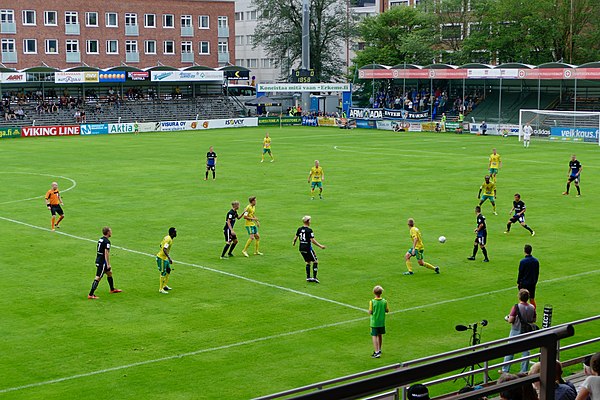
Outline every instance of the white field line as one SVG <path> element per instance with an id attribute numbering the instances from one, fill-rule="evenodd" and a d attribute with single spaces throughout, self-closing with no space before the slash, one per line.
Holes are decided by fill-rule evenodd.
<path id="1" fill-rule="evenodd" d="M 62 192 L 66 192 L 75 188 L 77 184 L 76 181 L 68 177 L 56 175 L 36 173 L 24 172 L 0 172 L 0 174 L 23 174 L 30 175 L 43 176 L 55 178 L 61 178 L 70 181 L 72 185 L 68 188 L 60 191 Z M 0 206 L 1 205 L 20 202 L 27 201 L 44 198 L 44 194 L 39 196 L 31 197 L 30 198 L 0 202 Z"/>
<path id="2" fill-rule="evenodd" d="M 369 311 L 365 308 L 357 307 L 352 305 L 293 289 L 257 280 L 217 269 L 178 260 L 174 260 L 176 264 L 188 266 L 220 274 L 252 283 L 285 291 L 345 307 L 367 313 Z M 52 232 L 50 229 L 34 225 L 20 221 L 0 216 L 0 220 L 2 220 L 39 230 L 62 235 L 71 238 L 94 243 L 98 241 L 91 239 L 82 237 L 66 233 L 62 231 L 56 231 Z M 154 254 L 147 253 L 119 246 L 113 245 L 111 247 L 131 253 L 145 256 L 155 258 Z"/>
<path id="3" fill-rule="evenodd" d="M 368 315 L 359 318 L 303 329 L 247 340 L 216 347 L 201 349 L 189 352 L 148 360 L 88 372 L 55 379 L 2 389 L 0 389 L 0 394 L 59 383 L 66 381 L 82 378 L 125 369 L 188 357 L 206 353 L 228 349 L 300 334 L 364 321 L 368 319 Z M 488 296 L 492 294 L 513 290 L 515 290 L 515 287 L 511 287 L 493 291 L 432 303 L 410 307 L 391 312 L 390 314 L 402 313 L 427 308 L 433 307 L 454 302 L 469 300 L 474 298 Z M 551 283 L 567 279 L 575 278 L 600 272 L 599 270 L 593 270 L 563 277 L 559 277 L 538 282 L 538 285 L 547 283 Z"/>

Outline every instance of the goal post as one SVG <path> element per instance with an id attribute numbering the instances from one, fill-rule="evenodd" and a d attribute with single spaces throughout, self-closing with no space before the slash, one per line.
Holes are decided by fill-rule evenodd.
<path id="1" fill-rule="evenodd" d="M 519 142 L 523 137 L 523 129 L 526 124 L 530 124 L 533 130 L 532 138 L 545 138 L 551 140 L 555 140 L 581 142 L 596 143 L 600 145 L 600 112 L 570 111 L 542 110 L 530 109 L 521 109 L 519 113 Z"/>

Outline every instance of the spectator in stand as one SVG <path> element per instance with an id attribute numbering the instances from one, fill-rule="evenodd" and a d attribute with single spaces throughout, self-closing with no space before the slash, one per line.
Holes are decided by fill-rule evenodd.
<path id="1" fill-rule="evenodd" d="M 588 395 L 590 400 L 600 400 L 600 351 L 591 358 L 590 362 L 590 366 L 592 371 L 592 375 L 588 376 L 585 380 L 581 386 L 578 394 L 575 400 L 584 400 L 588 398 Z"/>
<path id="2" fill-rule="evenodd" d="M 25 114 L 23 108 L 21 107 L 18 109 L 17 110 L 15 114 L 19 120 L 23 120 L 25 118 Z"/>
<path id="3" fill-rule="evenodd" d="M 74 118 L 76 123 L 81 123 L 81 112 L 78 110 L 76 110 L 74 114 Z"/>
<path id="4" fill-rule="evenodd" d="M 506 390 L 499 393 L 500 399 L 505 400 L 538 400 L 538 396 L 537 393 L 531 384 L 526 384 L 522 386 Z M 523 376 L 521 376 L 508 373 L 504 373 L 498 378 L 497 383 L 502 383 L 518 379 Z"/>
<path id="5" fill-rule="evenodd" d="M 536 321 L 536 309 L 529 302 L 529 291 L 526 289 L 520 289 L 518 296 L 519 302 L 512 307 L 510 313 L 505 318 L 506 321 L 511 324 L 511 329 L 508 337 L 516 336 L 521 334 L 521 316 L 525 322 L 531 323 Z M 521 363 L 521 373 L 527 373 L 529 366 L 529 361 L 526 360 Z M 510 369 L 510 364 L 505 364 L 499 373 L 508 373 Z M 511 354 L 504 357 L 504 362 L 510 362 L 515 356 Z M 530 352 L 525 350 L 522 354 L 523 358 L 529 356 Z"/>
<path id="6" fill-rule="evenodd" d="M 576 400 L 577 392 L 575 386 L 570 382 L 566 382 L 562 377 L 563 372 L 561 363 L 557 359 L 556 363 L 555 386 L 555 400 Z M 538 363 L 533 364 L 528 375 L 539 374 L 541 370 L 541 363 L 537 362 Z M 533 384 L 535 388 L 539 391 L 540 389 L 540 382 L 538 381 Z"/>
<path id="7" fill-rule="evenodd" d="M 87 121 L 86 117 L 86 113 L 84 109 L 83 108 L 80 112 L 80 117 L 82 118 L 80 118 L 82 123 L 86 123 Z"/>

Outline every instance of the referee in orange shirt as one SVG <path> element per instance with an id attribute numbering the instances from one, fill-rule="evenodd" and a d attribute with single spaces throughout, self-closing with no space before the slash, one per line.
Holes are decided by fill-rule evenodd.
<path id="1" fill-rule="evenodd" d="M 53 231 L 58 228 L 60 223 L 64 218 L 64 214 L 63 210 L 61 206 L 64 205 L 59 191 L 57 182 L 52 182 L 50 191 L 49 189 L 45 196 L 46 204 L 52 215 L 51 220 L 51 230 Z M 56 220 L 57 213 L 59 216 L 58 220 Z"/>

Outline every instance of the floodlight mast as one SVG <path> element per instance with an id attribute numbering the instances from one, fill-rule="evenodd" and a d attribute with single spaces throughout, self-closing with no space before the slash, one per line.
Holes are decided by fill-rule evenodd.
<path id="1" fill-rule="evenodd" d="M 302 7 L 302 53 L 301 68 L 305 70 L 310 69 L 310 4 L 309 0 L 303 0 Z M 302 92 L 302 107 L 303 111 L 309 111 L 309 92 Z"/>

